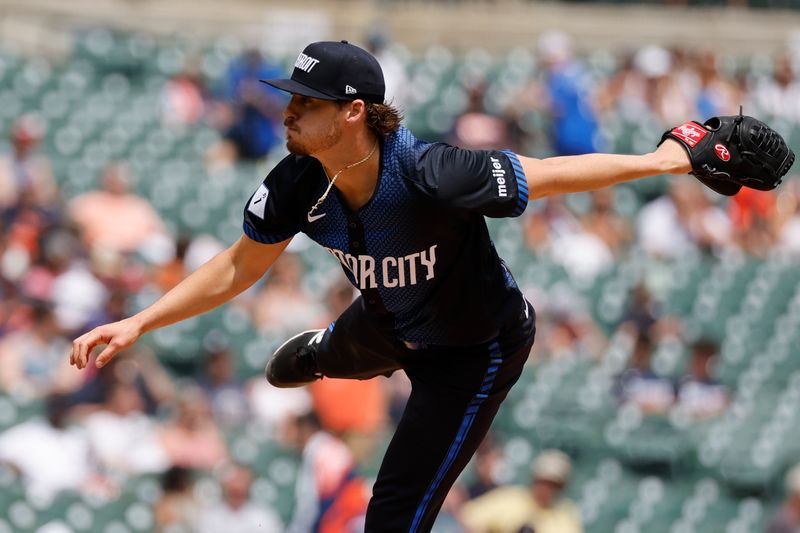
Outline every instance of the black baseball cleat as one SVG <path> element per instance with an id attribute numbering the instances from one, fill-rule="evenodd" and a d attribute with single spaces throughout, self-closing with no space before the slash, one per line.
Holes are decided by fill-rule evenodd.
<path id="1" fill-rule="evenodd" d="M 294 336 L 281 345 L 275 352 L 265 368 L 266 380 L 275 387 L 284 388 L 300 387 L 324 377 L 317 365 L 317 348 L 323 337 L 325 329 L 305 331 Z"/>

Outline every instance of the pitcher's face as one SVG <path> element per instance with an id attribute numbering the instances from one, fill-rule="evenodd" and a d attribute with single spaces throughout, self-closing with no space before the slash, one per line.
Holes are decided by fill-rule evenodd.
<path id="1" fill-rule="evenodd" d="M 284 124 L 287 129 L 286 135 L 287 141 L 286 146 L 290 153 L 297 155 L 312 155 L 330 149 L 340 141 L 342 134 L 342 123 L 345 111 L 334 101 L 318 99 L 294 94 L 284 112 Z"/>

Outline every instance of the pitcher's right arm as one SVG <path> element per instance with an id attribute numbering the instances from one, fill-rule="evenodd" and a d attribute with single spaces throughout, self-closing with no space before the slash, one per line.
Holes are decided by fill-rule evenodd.
<path id="1" fill-rule="evenodd" d="M 222 305 L 255 283 L 272 265 L 292 239 L 273 244 L 262 244 L 243 235 L 238 241 L 203 265 L 153 304 L 135 315 L 120 321 L 100 326 L 74 340 L 70 360 L 71 364 L 82 370 L 87 364 L 92 350 L 99 345 L 107 345 L 97 358 L 96 365 L 101 368 L 118 353 L 134 344 L 142 334 L 205 312 Z"/>

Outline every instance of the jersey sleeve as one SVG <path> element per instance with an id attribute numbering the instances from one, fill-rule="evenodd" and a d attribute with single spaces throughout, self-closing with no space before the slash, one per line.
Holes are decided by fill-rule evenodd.
<path id="1" fill-rule="evenodd" d="M 294 175 L 298 170 L 294 161 L 294 156 L 288 156 L 273 169 L 250 197 L 245 206 L 243 228 L 245 235 L 251 239 L 264 244 L 271 244 L 281 242 L 294 236 L 299 230 L 299 213 L 302 208 L 298 202 L 299 196 L 294 189 Z"/>
<path id="2" fill-rule="evenodd" d="M 449 206 L 476 212 L 489 217 L 515 217 L 522 214 L 528 204 L 528 186 L 522 166 L 516 154 L 507 150 L 502 151 L 468 150 L 443 144 L 437 144 L 431 146 L 418 160 L 417 171 L 422 173 L 422 179 L 437 200 Z"/>

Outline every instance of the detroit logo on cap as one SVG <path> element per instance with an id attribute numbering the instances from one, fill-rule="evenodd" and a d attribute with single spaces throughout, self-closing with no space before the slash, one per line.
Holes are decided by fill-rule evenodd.
<path id="1" fill-rule="evenodd" d="M 319 60 L 303 53 L 300 53 L 295 63 L 294 67 L 304 71 L 310 73 L 313 68 L 319 63 Z"/>

